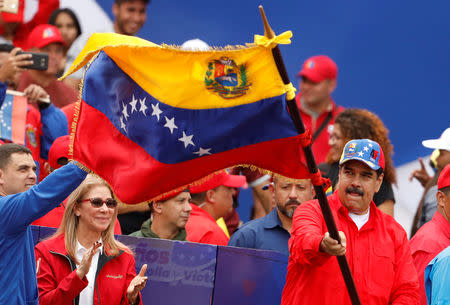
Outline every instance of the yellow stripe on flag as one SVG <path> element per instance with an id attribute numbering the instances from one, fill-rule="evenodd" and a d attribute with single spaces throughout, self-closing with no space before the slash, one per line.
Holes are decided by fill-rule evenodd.
<path id="1" fill-rule="evenodd" d="M 160 46 L 139 38 L 110 33 L 97 33 L 92 35 L 64 77 L 77 70 L 84 65 L 95 55 L 102 50 L 110 56 L 118 66 L 146 91 L 151 93 L 158 100 L 171 106 L 190 109 L 220 108 L 241 105 L 284 94 L 286 89 L 276 68 L 270 47 L 254 45 L 243 47 L 216 49 L 209 51 L 186 51 L 172 46 Z M 207 87 L 205 79 L 209 70 L 210 80 L 214 75 L 210 63 L 224 58 L 232 60 L 237 66 L 244 69 L 247 88 L 242 96 L 226 99 Z"/>

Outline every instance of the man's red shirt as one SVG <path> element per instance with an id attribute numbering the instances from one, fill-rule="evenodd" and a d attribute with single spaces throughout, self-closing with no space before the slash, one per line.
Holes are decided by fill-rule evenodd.
<path id="1" fill-rule="evenodd" d="M 338 230 L 344 232 L 347 240 L 346 256 L 349 263 L 362 304 L 369 305 L 395 304 L 414 305 L 419 305 L 419 285 L 416 271 L 413 265 L 406 234 L 402 227 L 390 216 L 378 210 L 373 202 L 371 202 L 369 219 L 360 230 L 348 215 L 348 211 L 342 204 L 336 191 L 328 199 Z M 297 209 L 294 215 L 289 248 L 290 254 L 286 282 L 282 297 L 282 305 L 295 304 L 332 304 L 337 305 L 351 304 L 339 266 L 335 257 L 319 251 L 319 245 L 327 229 L 317 199 L 302 204 Z"/>
<path id="2" fill-rule="evenodd" d="M 216 245 L 222 245 L 226 246 L 229 239 L 221 228 L 217 224 L 215 219 L 207 212 L 201 208 L 194 204 L 190 204 L 192 208 L 190 216 L 185 226 L 187 235 L 187 240 L 193 242 Z"/>
<path id="3" fill-rule="evenodd" d="M 48 94 L 52 102 L 56 107 L 61 108 L 72 103 L 78 101 L 78 93 L 76 90 L 62 82 L 58 81 L 55 77 L 53 81 L 47 86 L 43 88 Z M 22 91 L 26 89 L 29 85 L 33 84 L 37 84 L 32 78 L 28 72 L 29 71 L 22 72 L 16 91 Z"/>
<path id="4" fill-rule="evenodd" d="M 427 305 L 427 299 L 425 291 L 424 274 L 425 269 L 429 262 L 438 254 L 447 247 L 450 246 L 450 223 L 438 212 L 436 212 L 431 220 L 422 226 L 409 242 L 411 249 L 413 260 L 419 277 L 420 289 L 420 305 Z"/>
<path id="5" fill-rule="evenodd" d="M 301 93 L 297 93 L 296 100 L 301 116 L 302 120 L 306 129 L 309 129 L 312 136 L 325 120 L 331 112 L 331 118 L 326 125 L 321 131 L 313 142 L 312 147 L 313 152 L 317 164 L 322 163 L 326 161 L 326 157 L 330 149 L 329 143 L 330 129 L 334 124 L 334 121 L 337 115 L 344 110 L 344 107 L 336 105 L 333 100 L 329 110 L 322 113 L 316 118 L 313 118 L 309 113 L 302 109 L 302 106 L 300 100 Z"/>

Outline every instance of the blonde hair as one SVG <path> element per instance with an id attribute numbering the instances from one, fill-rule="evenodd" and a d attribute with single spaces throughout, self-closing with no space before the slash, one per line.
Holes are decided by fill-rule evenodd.
<path id="1" fill-rule="evenodd" d="M 51 238 L 53 238 L 64 234 L 65 244 L 66 251 L 73 261 L 79 264 L 75 255 L 77 238 L 76 233 L 79 222 L 78 218 L 75 214 L 74 207 L 79 204 L 85 194 L 89 192 L 94 186 L 105 186 L 110 190 L 112 197 L 114 195 L 109 185 L 99 177 L 89 174 L 83 182 L 72 193 L 69 197 L 62 221 L 60 226 L 56 232 Z M 106 230 L 101 233 L 104 248 L 108 255 L 118 256 L 120 250 L 122 250 L 132 254 L 132 251 L 125 245 L 118 241 L 114 237 L 114 228 L 117 217 L 118 209 L 116 208 L 110 223 Z"/>

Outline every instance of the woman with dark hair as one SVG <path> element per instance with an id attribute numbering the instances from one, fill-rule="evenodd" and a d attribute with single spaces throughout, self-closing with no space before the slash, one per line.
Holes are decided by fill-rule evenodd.
<path id="1" fill-rule="evenodd" d="M 363 109 L 349 108 L 340 113 L 335 120 L 334 126 L 329 138 L 330 150 L 327 157 L 327 162 L 320 165 L 321 170 L 325 172 L 326 176 L 331 179 L 334 190 L 338 182 L 339 162 L 345 144 L 352 139 L 370 139 L 379 143 L 385 155 L 385 165 L 384 178 L 379 192 L 375 194 L 373 200 L 377 207 L 384 212 L 393 216 L 395 199 L 393 193 L 392 184 L 396 184 L 396 173 L 391 156 L 393 152 L 393 148 L 388 137 L 389 132 L 379 117 L 370 111 Z"/>
<path id="2" fill-rule="evenodd" d="M 82 32 L 78 19 L 75 14 L 71 9 L 65 8 L 54 10 L 49 19 L 49 24 L 53 25 L 57 27 L 62 37 L 65 42 L 65 53 L 64 60 L 62 60 L 56 77 L 61 77 L 64 73 L 66 66 L 68 51 L 72 45 L 75 40 L 80 36 Z M 76 90 L 78 90 L 78 86 L 73 84 L 66 79 L 62 81 Z"/>
<path id="3" fill-rule="evenodd" d="M 56 26 L 59 30 L 66 44 L 67 49 L 71 48 L 70 47 L 77 37 L 79 37 L 82 33 L 79 21 L 75 14 L 71 9 L 67 8 L 60 9 L 54 10 L 49 19 L 49 24 Z"/>
<path id="4" fill-rule="evenodd" d="M 37 280 L 39 292 L 39 304 L 78 304 L 82 305 L 89 304 L 95 305 L 102 304 L 132 305 L 141 304 L 140 291 L 144 288 L 147 281 L 145 274 L 147 265 L 143 265 L 139 274 L 136 277 L 135 262 L 132 251 L 114 238 L 114 225 L 117 215 L 117 203 L 110 188 L 103 179 L 89 175 L 69 197 L 68 201 L 60 227 L 52 237 L 36 245 L 35 250 L 37 265 Z"/>

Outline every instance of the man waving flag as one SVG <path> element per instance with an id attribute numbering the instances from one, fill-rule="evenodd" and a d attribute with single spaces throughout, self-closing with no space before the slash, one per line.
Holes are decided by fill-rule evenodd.
<path id="1" fill-rule="evenodd" d="M 229 47 L 207 51 L 188 51 L 166 45 L 160 46 L 138 38 L 107 33 L 93 34 L 67 74 L 69 74 L 84 65 L 95 56 L 85 74 L 80 104 L 76 108 L 73 130 L 73 157 L 107 181 L 113 188 L 118 198 L 127 203 L 137 203 L 155 198 L 173 190 L 183 188 L 213 172 L 235 165 L 246 165 L 292 178 L 306 178 L 310 175 L 303 163 L 301 148 L 308 140 L 305 135 L 299 135 L 286 109 L 285 94 L 288 89 L 282 82 L 273 59 L 270 46 L 252 45 L 245 47 Z M 110 151 L 116 152 L 112 158 Z"/>

